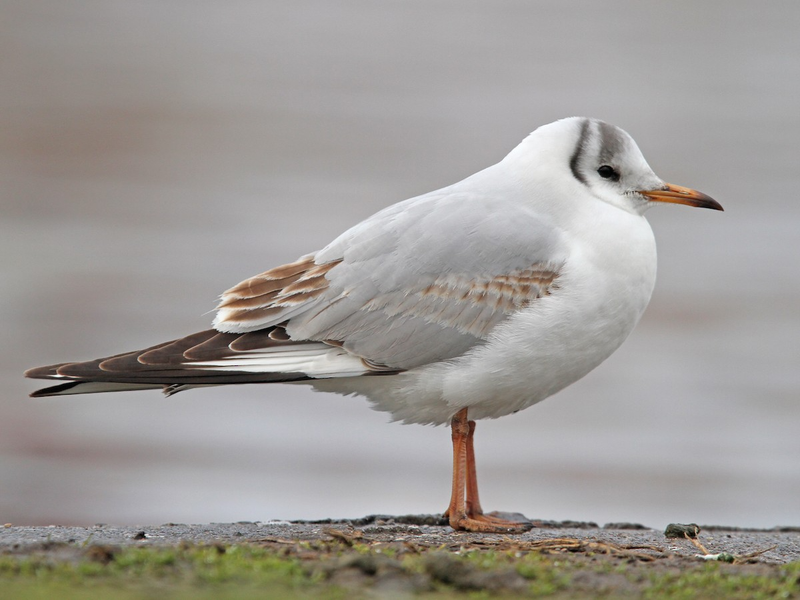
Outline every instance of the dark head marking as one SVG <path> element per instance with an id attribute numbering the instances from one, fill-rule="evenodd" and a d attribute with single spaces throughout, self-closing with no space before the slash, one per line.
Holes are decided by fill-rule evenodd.
<path id="1" fill-rule="evenodd" d="M 605 122 L 600 121 L 598 122 L 600 137 L 600 147 L 599 162 L 602 164 L 612 162 L 613 157 L 616 156 L 624 150 L 626 144 L 626 140 L 619 129 Z"/>
<path id="2" fill-rule="evenodd" d="M 588 181 L 580 171 L 578 167 L 583 151 L 584 152 L 586 141 L 588 136 L 590 120 L 584 119 L 582 122 L 580 135 L 574 151 L 570 161 L 570 168 L 575 178 L 586 186 Z"/>

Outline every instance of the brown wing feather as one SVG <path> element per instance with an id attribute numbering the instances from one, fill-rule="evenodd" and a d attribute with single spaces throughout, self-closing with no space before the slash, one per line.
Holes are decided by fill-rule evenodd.
<path id="1" fill-rule="evenodd" d="M 403 314 L 422 318 L 430 322 L 465 332 L 483 338 L 500 321 L 512 313 L 524 308 L 537 299 L 549 295 L 557 288 L 558 268 L 537 264 L 526 269 L 510 273 L 484 277 L 469 277 L 459 274 L 451 274 L 439 277 L 424 288 L 412 289 L 405 294 L 390 293 L 376 296 L 363 307 L 370 311 L 380 310 L 391 316 Z"/>
<path id="2" fill-rule="evenodd" d="M 326 276 L 332 269 L 342 262 L 341 259 L 316 265 L 313 258 L 309 256 L 249 278 L 223 293 L 221 300 L 217 307 L 218 313 L 217 326 L 229 323 L 255 324 L 268 319 L 279 319 L 288 309 L 302 305 L 318 297 L 327 289 L 330 283 Z"/>
<path id="3" fill-rule="evenodd" d="M 223 293 L 223 305 L 226 298 L 236 299 L 241 298 L 254 298 L 272 291 L 281 289 L 297 280 L 315 264 L 312 257 L 305 257 L 294 262 L 286 264 L 269 270 L 265 272 L 247 279 Z"/>

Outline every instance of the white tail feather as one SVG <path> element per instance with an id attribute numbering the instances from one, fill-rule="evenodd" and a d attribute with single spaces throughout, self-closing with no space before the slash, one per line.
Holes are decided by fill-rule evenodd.
<path id="1" fill-rule="evenodd" d="M 245 353 L 220 360 L 192 362 L 186 365 L 217 371 L 240 371 L 258 373 L 302 373 L 312 378 L 349 377 L 362 375 L 371 371 L 359 357 L 354 356 L 339 348 L 314 344 L 309 344 L 285 348 L 281 348 Z"/>

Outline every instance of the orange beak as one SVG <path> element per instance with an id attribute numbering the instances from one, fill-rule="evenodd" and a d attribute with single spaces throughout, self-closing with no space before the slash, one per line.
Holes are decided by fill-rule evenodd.
<path id="1" fill-rule="evenodd" d="M 723 207 L 716 201 L 708 195 L 692 189 L 672 184 L 665 184 L 663 189 L 639 191 L 638 192 L 652 201 L 668 203 L 682 204 L 694 207 L 706 208 L 723 211 Z"/>

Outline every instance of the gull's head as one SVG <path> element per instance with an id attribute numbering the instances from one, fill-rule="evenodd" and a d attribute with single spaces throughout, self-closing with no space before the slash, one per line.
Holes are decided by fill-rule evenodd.
<path id="1" fill-rule="evenodd" d="M 556 175 L 562 183 L 570 182 L 571 187 L 579 186 L 596 198 L 626 211 L 641 214 L 654 203 L 674 203 L 723 211 L 720 204 L 707 195 L 689 188 L 665 183 L 651 169 L 632 137 L 622 129 L 599 120 L 580 117 L 572 117 L 542 126 L 532 133 L 509 157 L 513 160 L 521 159 L 544 176 Z"/>

